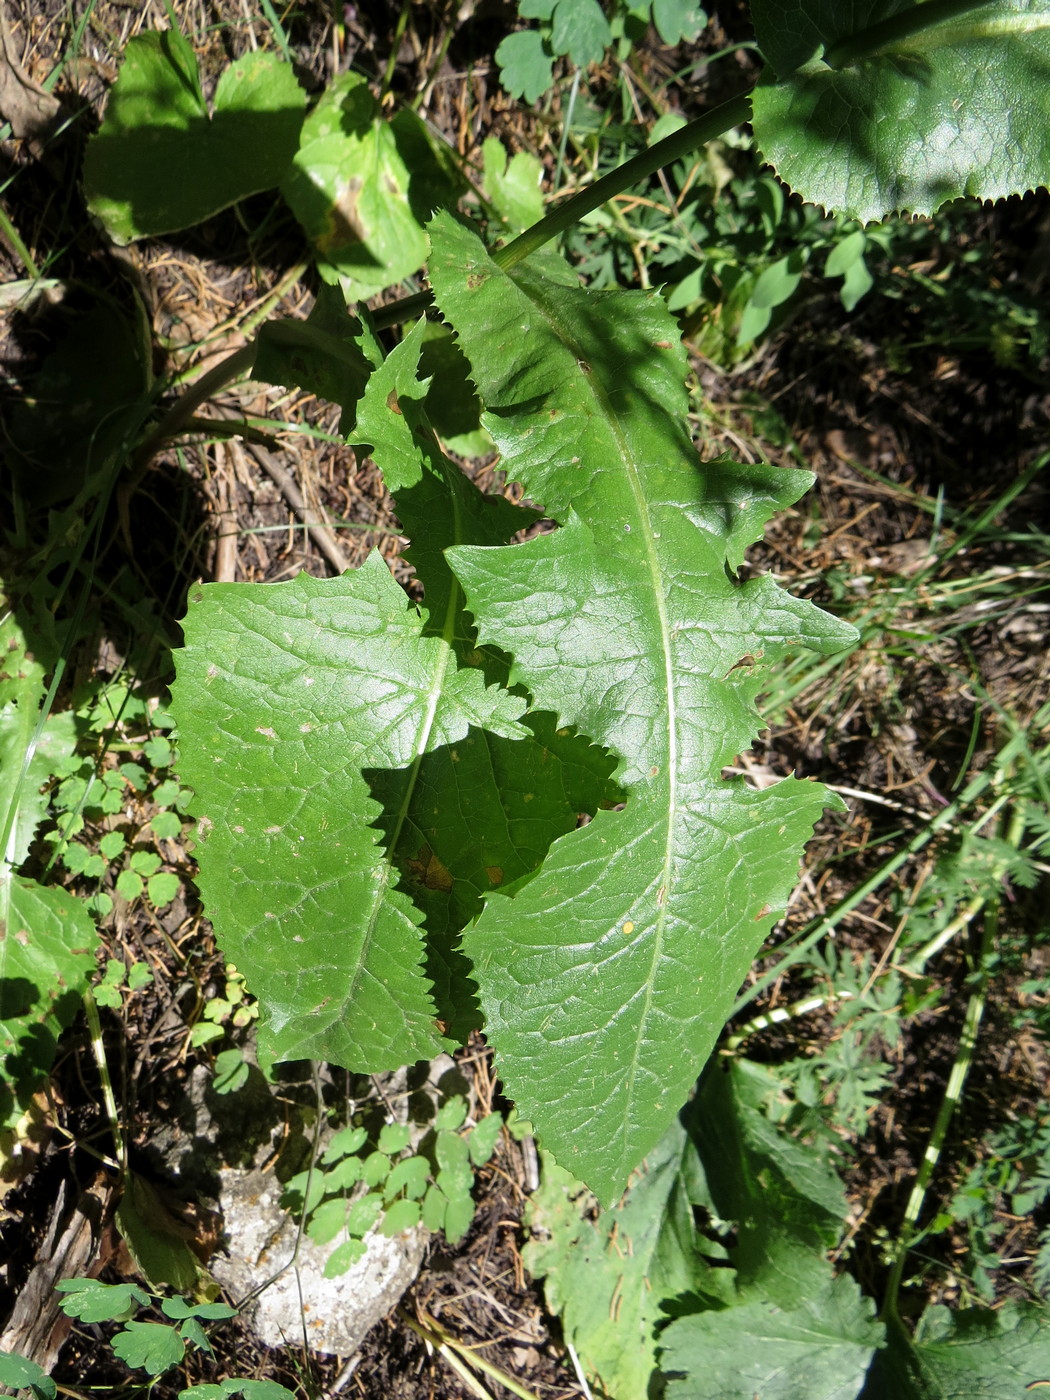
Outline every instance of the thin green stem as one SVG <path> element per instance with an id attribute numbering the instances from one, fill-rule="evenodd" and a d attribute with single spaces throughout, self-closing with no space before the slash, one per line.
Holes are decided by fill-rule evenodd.
<path id="1" fill-rule="evenodd" d="M 7 240 L 14 252 L 22 262 L 30 278 L 35 279 L 40 278 L 40 270 L 14 224 L 0 203 L 0 231 Z"/>
<path id="2" fill-rule="evenodd" d="M 890 877 L 941 832 L 954 826 L 962 815 L 990 788 L 1000 784 L 1004 772 L 1016 762 L 1022 760 L 1027 750 L 1027 736 L 1019 731 L 1004 746 L 997 764 L 991 765 L 973 778 L 956 800 L 940 811 L 909 841 L 829 913 L 808 925 L 797 935 L 790 947 L 782 947 L 782 955 L 771 970 L 746 989 L 734 1004 L 730 1017 L 736 1017 L 782 975 L 786 968 L 800 961 L 822 937 L 833 936 L 838 925 Z"/>
<path id="3" fill-rule="evenodd" d="M 178 433 L 193 419 L 197 409 L 223 388 L 248 372 L 254 363 L 256 346 L 253 340 L 232 354 L 201 376 L 168 411 L 135 451 L 132 461 L 133 474 L 145 467 L 164 442 Z"/>
<path id="4" fill-rule="evenodd" d="M 127 1150 L 120 1124 L 114 1091 L 106 1057 L 97 1005 L 91 989 L 84 992 L 83 1001 L 90 1034 L 93 1054 L 100 1079 L 103 1101 L 109 1119 L 116 1157 L 123 1173 L 127 1172 Z"/>
<path id="5" fill-rule="evenodd" d="M 505 246 L 491 254 L 497 265 L 507 271 L 593 211 L 665 166 L 692 153 L 697 149 L 750 119 L 750 94 L 750 90 L 731 99 L 641 152 L 565 201 Z M 379 309 L 372 318 L 377 330 L 410 320 L 425 311 L 433 301 L 430 293 L 419 293 Z"/>
<path id="6" fill-rule="evenodd" d="M 936 1119 L 926 1147 L 905 1209 L 900 1236 L 890 1272 L 882 1312 L 883 1317 L 898 1317 L 897 1304 L 907 1254 L 919 1237 L 918 1223 L 932 1176 L 940 1158 L 951 1121 L 962 1094 L 977 1048 L 979 1030 L 986 1003 L 992 958 L 998 929 L 1000 898 L 997 894 L 993 899 L 985 901 L 984 928 L 976 966 L 976 981 L 968 1001 L 958 1048 Z M 1024 836 L 1025 824 L 1024 805 L 1018 804 L 1013 810 L 1004 837 L 1015 849 L 1019 849 Z"/>
<path id="7" fill-rule="evenodd" d="M 398 53 L 406 30 L 410 11 L 411 0 L 402 0 L 402 5 L 397 22 L 390 52 L 382 81 L 380 99 L 381 103 L 390 89 L 397 62 Z"/>
<path id="8" fill-rule="evenodd" d="M 750 90 L 725 102 L 635 156 L 559 205 L 547 215 L 493 255 L 494 262 L 505 270 L 517 264 L 591 212 L 663 167 L 686 156 L 732 129 L 750 120 Z"/>
<path id="9" fill-rule="evenodd" d="M 961 17 L 976 9 L 987 8 L 992 0 L 927 0 L 835 43 L 825 52 L 824 59 L 828 66 L 834 69 L 848 68 L 866 60 L 877 58 L 883 53 L 900 47 L 908 40 L 947 22 Z"/>

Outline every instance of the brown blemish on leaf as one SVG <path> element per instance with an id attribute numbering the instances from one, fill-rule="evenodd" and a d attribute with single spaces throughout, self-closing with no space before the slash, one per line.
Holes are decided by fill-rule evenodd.
<path id="1" fill-rule="evenodd" d="M 355 176 L 338 188 L 335 198 L 325 217 L 325 227 L 316 240 L 317 247 L 323 254 L 330 255 L 333 250 L 366 241 L 366 231 L 360 220 L 358 209 L 358 201 L 363 182 Z"/>
<path id="2" fill-rule="evenodd" d="M 494 887 L 501 885 L 504 879 L 504 872 L 502 868 L 498 866 L 487 866 L 485 869 L 490 884 Z"/>
<path id="3" fill-rule="evenodd" d="M 485 274 L 479 271 L 475 271 L 468 274 L 466 278 L 466 286 L 468 290 L 472 291 L 483 285 L 487 278 Z"/>
<path id="4" fill-rule="evenodd" d="M 396 390 L 391 389 L 386 400 L 386 405 L 388 409 L 399 416 L 403 416 L 398 401 Z"/>
<path id="5" fill-rule="evenodd" d="M 453 877 L 428 844 L 424 843 L 415 859 L 407 859 L 406 864 L 413 877 L 428 889 L 450 892 L 453 886 Z"/>

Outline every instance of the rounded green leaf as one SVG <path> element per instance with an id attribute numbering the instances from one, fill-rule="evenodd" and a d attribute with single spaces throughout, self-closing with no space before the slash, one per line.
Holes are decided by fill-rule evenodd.
<path id="1" fill-rule="evenodd" d="M 380 1131 L 378 1142 L 378 1148 L 389 1156 L 393 1156 L 404 1150 L 408 1145 L 412 1131 L 407 1124 L 393 1123 L 386 1123 Z"/>
<path id="2" fill-rule="evenodd" d="M 181 884 L 180 876 L 173 872 L 160 872 L 150 877 L 147 883 L 147 895 L 150 902 L 155 908 L 162 908 L 171 902 L 177 894 Z"/>
<path id="3" fill-rule="evenodd" d="M 216 1093 L 223 1095 L 235 1092 L 246 1084 L 249 1076 L 249 1068 L 240 1050 L 235 1047 L 222 1052 L 216 1057 L 213 1087 Z"/>
<path id="4" fill-rule="evenodd" d="M 253 52 L 236 61 L 220 78 L 210 116 L 201 94 L 194 52 L 175 29 L 135 37 L 127 43 L 121 71 L 110 93 L 102 128 L 88 145 L 84 165 L 84 182 L 90 208 L 100 219 L 118 244 L 191 226 L 253 193 L 272 188 L 280 182 L 296 150 L 306 99 L 290 67 L 272 53 Z"/>
<path id="5" fill-rule="evenodd" d="M 491 1157 L 503 1125 L 503 1119 L 501 1113 L 493 1112 L 482 1119 L 472 1131 L 467 1141 L 471 1161 L 476 1168 L 488 1162 Z"/>
<path id="6" fill-rule="evenodd" d="M 528 103 L 535 103 L 551 85 L 553 80 L 553 63 L 552 56 L 542 37 L 536 30 L 529 29 L 513 33 L 505 38 L 496 50 L 495 58 L 500 70 L 500 80 L 504 88 L 511 96 L 522 97 Z"/>
<path id="7" fill-rule="evenodd" d="M 346 1272 L 366 1254 L 366 1247 L 361 1239 L 351 1238 L 344 1241 L 332 1251 L 325 1264 L 324 1271 L 324 1277 L 330 1279 L 338 1277 Z"/>
<path id="8" fill-rule="evenodd" d="M 311 1239 L 321 1245 L 329 1243 L 344 1229 L 347 1213 L 347 1203 L 342 1197 L 323 1201 L 313 1212 L 306 1230 Z"/>
<path id="9" fill-rule="evenodd" d="M 434 1127 L 440 1131 L 454 1131 L 459 1128 L 465 1123 L 468 1113 L 468 1105 L 465 1098 L 460 1095 L 453 1095 L 439 1109 L 434 1120 Z"/>
<path id="10" fill-rule="evenodd" d="M 148 964 L 144 962 L 135 962 L 129 970 L 127 980 L 128 988 L 134 991 L 140 990 L 153 983 L 153 974 Z"/>
<path id="11" fill-rule="evenodd" d="M 456 1198 L 469 1196 L 473 1183 L 473 1171 L 471 1166 L 467 1140 L 451 1132 L 438 1132 L 435 1143 L 435 1154 L 439 1168 L 438 1182 L 445 1194 L 451 1201 Z"/>
<path id="12" fill-rule="evenodd" d="M 86 1323 L 127 1320 L 139 1307 L 149 1306 L 150 1298 L 143 1290 L 132 1284 L 105 1284 L 96 1279 L 75 1278 L 59 1280 L 55 1285 L 56 1291 L 64 1295 L 58 1305 L 67 1316 L 75 1317 Z"/>
<path id="13" fill-rule="evenodd" d="M 112 860 L 122 853 L 126 844 L 126 839 L 123 833 L 119 831 L 109 831 L 99 840 L 99 850 L 107 859 Z"/>
<path id="14" fill-rule="evenodd" d="M 410 197 L 419 173 L 406 162 L 401 131 L 385 118 L 361 74 L 345 73 L 330 85 L 304 124 L 300 149 L 282 186 L 283 194 L 316 248 L 321 274 L 330 282 L 338 281 L 348 299 L 365 300 L 419 270 L 428 254 L 428 242 Z"/>
<path id="15" fill-rule="evenodd" d="M 393 1236 L 406 1230 L 412 1229 L 419 1224 L 421 1212 L 419 1201 L 411 1199 L 399 1199 L 388 1206 L 380 1226 L 380 1233 L 386 1236 Z"/>
<path id="16" fill-rule="evenodd" d="M 55 1383 L 46 1372 L 35 1362 L 17 1353 L 0 1353 L 0 1385 L 13 1389 L 30 1389 L 41 1400 L 54 1400 L 57 1395 L 57 1388 Z"/>
<path id="17" fill-rule="evenodd" d="M 427 1230 L 435 1233 L 443 1229 L 448 1206 L 448 1201 L 444 1194 L 437 1185 L 432 1185 L 427 1192 L 422 1205 L 422 1222 Z"/>
<path id="18" fill-rule="evenodd" d="M 450 1244 L 456 1244 L 464 1237 L 473 1220 L 475 1212 L 474 1204 L 469 1195 L 449 1199 L 445 1215 L 443 1228 L 446 1238 Z"/>
<path id="19" fill-rule="evenodd" d="M 704 10 L 692 0 L 652 0 L 652 20 L 664 44 L 674 45 L 684 41 L 693 42 L 707 23 L 707 16 Z"/>
<path id="20" fill-rule="evenodd" d="M 995 0 L 974 6 L 960 3 L 954 16 L 942 18 L 949 6 L 929 5 L 935 23 L 919 28 L 923 6 L 905 7 L 900 0 L 865 0 L 847 6 L 832 0 L 754 0 L 755 33 L 773 71 L 753 94 L 753 128 L 759 149 L 783 180 L 810 202 L 868 222 L 898 211 L 928 215 L 949 201 L 965 196 L 995 199 L 1043 186 L 1050 180 L 1050 0 Z"/>
<path id="21" fill-rule="evenodd" d="M 368 1185 L 375 1186 L 387 1179 L 391 1168 L 391 1160 L 384 1153 L 376 1151 L 368 1155 L 363 1162 L 362 1177 Z"/>
<path id="22" fill-rule="evenodd" d="M 146 850 L 137 850 L 131 856 L 129 864 L 132 869 L 145 878 L 151 876 L 159 869 L 161 862 L 160 858 L 155 852 Z"/>
<path id="23" fill-rule="evenodd" d="M 174 1327 L 163 1324 L 132 1322 L 112 1338 L 111 1345 L 114 1353 L 131 1367 L 145 1369 L 152 1375 L 159 1375 L 183 1360 L 186 1345 Z"/>
<path id="24" fill-rule="evenodd" d="M 349 1234 L 362 1236 L 375 1225 L 383 1206 L 381 1195 L 371 1193 L 354 1201 L 347 1214 L 346 1227 Z"/>
<path id="25" fill-rule="evenodd" d="M 362 1179 L 363 1171 L 363 1162 L 361 1158 L 356 1156 L 348 1156 L 339 1161 L 325 1172 L 323 1178 L 326 1191 L 331 1192 L 344 1191 Z"/>
<path id="26" fill-rule="evenodd" d="M 182 822 L 177 813 L 169 810 L 158 813 L 151 818 L 149 825 L 155 836 L 161 839 L 176 839 L 181 833 Z"/>
<path id="27" fill-rule="evenodd" d="M 613 41 L 610 26 L 597 0 L 558 0 L 552 15 L 551 44 L 556 54 L 567 53 L 573 64 L 582 68 L 602 60 L 606 47 Z"/>
<path id="28" fill-rule="evenodd" d="M 201 1021 L 191 1028 L 190 1045 L 196 1048 L 224 1036 L 225 1032 L 222 1026 L 213 1022 Z"/>
<path id="29" fill-rule="evenodd" d="M 356 1152 L 367 1142 L 367 1133 L 364 1127 L 358 1126 L 350 1126 L 340 1130 L 333 1136 L 328 1145 L 322 1159 L 323 1165 L 328 1165 L 339 1160 L 343 1157 Z"/>
<path id="30" fill-rule="evenodd" d="M 425 1158 L 418 1156 L 413 1156 L 404 1159 L 396 1164 L 391 1172 L 384 1188 L 384 1199 L 389 1202 L 402 1191 L 408 1198 L 416 1200 L 424 1196 L 428 1186 L 431 1167 Z"/>
<path id="31" fill-rule="evenodd" d="M 118 877 L 116 883 L 116 888 L 119 894 L 125 899 L 131 901 L 141 896 L 144 890 L 144 882 L 142 878 L 136 871 L 129 869 L 122 872 Z"/>

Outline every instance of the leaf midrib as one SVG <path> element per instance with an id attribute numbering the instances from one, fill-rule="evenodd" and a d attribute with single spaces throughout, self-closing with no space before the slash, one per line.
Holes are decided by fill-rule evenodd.
<path id="1" fill-rule="evenodd" d="M 634 1038 L 626 1096 L 628 1105 L 634 1102 L 640 1062 L 640 1049 L 645 1040 L 643 1030 L 651 1013 L 656 972 L 663 954 L 673 855 L 674 814 L 676 810 L 678 779 L 677 708 L 671 640 L 671 626 L 662 582 L 664 575 L 658 556 L 655 533 L 633 449 L 599 377 L 593 373 L 586 377 L 587 387 L 616 442 L 632 496 L 637 520 L 645 541 L 644 552 L 659 624 L 661 654 L 663 659 L 667 744 L 667 803 L 662 872 L 659 886 L 653 945 L 638 1033 Z M 586 359 L 584 348 L 577 343 L 571 330 L 553 308 L 549 308 L 516 283 L 547 323 L 551 330 L 572 352 L 577 363 Z M 659 890 L 664 891 L 663 902 L 659 904 Z M 644 780 L 640 773 L 637 787 Z M 623 1155 L 631 1156 L 629 1148 Z"/>

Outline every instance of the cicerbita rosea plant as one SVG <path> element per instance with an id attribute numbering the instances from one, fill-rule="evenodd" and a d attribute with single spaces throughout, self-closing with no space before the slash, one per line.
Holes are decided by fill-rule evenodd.
<path id="1" fill-rule="evenodd" d="M 807 489 L 807 473 L 699 459 L 689 438 L 679 329 L 657 294 L 587 290 L 545 243 L 588 209 L 727 128 L 751 120 L 760 150 L 801 196 L 868 222 L 900 209 L 926 213 L 965 193 L 997 197 L 1040 184 L 1048 174 L 1050 3 L 754 0 L 755 33 L 769 67 L 756 87 L 644 152 L 494 253 L 452 212 L 462 187 L 412 117 L 387 121 L 360 79 L 340 79 L 309 114 L 287 67 L 256 54 L 224 80 L 209 112 L 186 41 L 150 35 L 133 43 L 86 167 L 92 205 L 122 242 L 202 217 L 253 189 L 278 184 L 312 239 L 323 279 L 354 302 L 426 265 L 436 308 L 466 360 L 504 470 L 551 525 L 513 544 L 537 513 L 480 493 L 448 457 L 428 420 L 420 323 L 385 357 L 366 314 L 355 320 L 327 294 L 306 326 L 277 323 L 205 382 L 210 390 L 237 373 L 307 384 L 342 404 L 348 440 L 368 446 L 394 497 L 424 601 L 410 601 L 377 553 L 352 574 L 266 586 L 204 585 L 192 590 L 174 696 L 182 777 L 196 792 L 201 890 L 221 944 L 261 1002 L 263 1050 L 273 1059 L 314 1057 L 373 1072 L 431 1055 L 484 1025 L 510 1096 L 556 1158 L 609 1203 L 673 1118 L 716 1041 L 743 976 L 790 894 L 801 848 L 829 797 L 818 784 L 790 779 L 760 793 L 721 773 L 761 727 L 755 703 L 771 667 L 799 646 L 830 652 L 851 645 L 853 630 L 762 578 L 741 581 L 737 569 L 768 519 Z M 265 136 L 272 159 L 255 180 L 249 168 Z M 174 198 L 203 162 L 195 203 Z M 146 442 L 179 426 L 195 393 Z M 170 103 L 141 101 L 151 82 Z"/>

